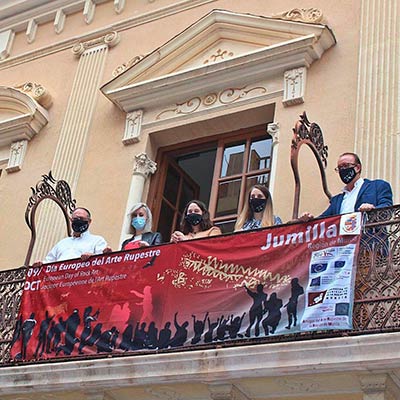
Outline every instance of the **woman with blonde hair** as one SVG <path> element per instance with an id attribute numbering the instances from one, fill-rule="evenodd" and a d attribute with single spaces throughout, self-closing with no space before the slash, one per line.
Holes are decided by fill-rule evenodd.
<path id="1" fill-rule="evenodd" d="M 249 230 L 256 229 L 275 225 L 282 224 L 281 218 L 273 215 L 273 207 L 271 194 L 265 186 L 257 184 L 249 188 L 247 199 L 235 225 L 234 231 Z"/>
<path id="2" fill-rule="evenodd" d="M 134 235 L 122 243 L 121 250 L 126 250 L 143 247 L 154 245 L 158 245 L 162 243 L 162 235 L 158 232 L 152 232 L 152 214 L 148 206 L 144 203 L 136 203 L 132 208 L 129 213 L 131 220 L 130 232 Z"/>

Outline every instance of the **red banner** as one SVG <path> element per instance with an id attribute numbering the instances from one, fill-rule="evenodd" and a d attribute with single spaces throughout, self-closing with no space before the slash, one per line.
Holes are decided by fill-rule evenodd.
<path id="1" fill-rule="evenodd" d="M 94 354 L 172 348 L 313 330 L 351 328 L 355 260 L 359 242 L 359 234 L 355 234 L 359 219 L 357 213 L 302 224 L 290 225 L 153 247 L 92 257 L 88 261 L 72 260 L 49 264 L 28 270 L 22 300 L 20 313 L 12 344 L 12 357 L 17 360 L 26 360 Z"/>

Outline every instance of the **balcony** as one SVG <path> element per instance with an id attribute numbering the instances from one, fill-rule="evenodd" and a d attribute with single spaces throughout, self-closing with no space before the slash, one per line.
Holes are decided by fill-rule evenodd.
<path id="1" fill-rule="evenodd" d="M 265 399 L 308 398 L 312 395 L 325 399 L 398 399 L 400 395 L 400 270 L 400 205 L 368 212 L 358 257 L 353 318 L 354 330 L 338 331 L 321 331 L 274 336 L 189 347 L 182 349 L 146 350 L 115 355 L 93 355 L 76 358 L 44 360 L 20 363 L 11 360 L 9 350 L 20 302 L 26 269 L 22 268 L 1 272 L 0 277 L 0 342 L 1 348 L 0 399 L 56 398 L 113 399 L 143 398 L 182 399 Z M 33 395 L 26 397 L 28 391 Z"/>

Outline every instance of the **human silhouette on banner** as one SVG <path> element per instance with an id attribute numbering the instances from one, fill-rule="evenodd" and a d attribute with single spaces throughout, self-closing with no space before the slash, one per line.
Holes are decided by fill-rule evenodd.
<path id="1" fill-rule="evenodd" d="M 288 302 L 285 306 L 287 309 L 288 320 L 288 324 L 285 328 L 290 330 L 293 322 L 293 326 L 297 326 L 297 312 L 298 298 L 302 295 L 304 294 L 304 290 L 302 286 L 300 286 L 298 278 L 293 278 L 291 281 L 291 297 L 290 297 Z"/>
<path id="2" fill-rule="evenodd" d="M 244 336 L 249 337 L 251 336 L 251 328 L 255 322 L 255 336 L 259 337 L 260 331 L 259 326 L 261 322 L 263 315 L 263 304 L 267 298 L 267 294 L 263 292 L 264 284 L 258 284 L 256 288 L 256 292 L 251 291 L 246 285 L 244 287 L 248 295 L 253 298 L 253 303 L 249 311 L 249 325 Z"/>

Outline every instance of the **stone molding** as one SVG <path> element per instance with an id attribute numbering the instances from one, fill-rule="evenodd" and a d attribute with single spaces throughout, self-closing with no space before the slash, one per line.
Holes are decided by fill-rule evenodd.
<path id="1" fill-rule="evenodd" d="M 214 2 L 217 0 L 183 0 L 177 3 L 156 9 L 152 11 L 130 17 L 124 20 L 91 32 L 91 33 L 69 38 L 22 54 L 10 57 L 10 53 L 12 48 L 13 40 L 8 41 L 7 51 L 0 51 L 0 70 L 24 63 L 33 60 L 58 52 L 63 51 L 74 46 L 77 41 L 81 42 L 90 40 L 91 38 L 106 34 L 110 31 L 121 31 L 159 19 L 167 17 L 208 3 Z M 29 17 L 25 17 L 23 21 L 18 20 L 18 15 L 9 19 L 9 23 L 5 26 L 0 26 L 0 35 L 6 31 L 10 32 L 11 39 L 13 39 L 16 33 L 27 29 L 30 20 L 34 18 L 39 25 L 45 22 L 54 21 L 55 34 L 61 33 L 64 28 L 67 16 L 82 9 L 85 0 L 78 0 L 73 2 L 70 0 L 61 2 L 50 2 L 44 7 L 39 8 L 43 14 L 37 15 L 38 11 L 34 12 L 28 13 Z M 121 13 L 123 10 L 124 1 L 118 0 L 114 0 L 115 13 Z M 103 2 L 109 0 L 96 0 L 96 4 Z"/>
<path id="2" fill-rule="evenodd" d="M 6 169 L 9 173 L 18 171 L 21 169 L 27 149 L 28 142 L 49 122 L 49 116 L 47 111 L 39 102 L 49 108 L 51 104 L 51 97 L 42 85 L 33 83 L 26 83 L 15 88 L 0 86 L 0 147 L 10 147 L 8 162 Z"/>
<path id="3" fill-rule="evenodd" d="M 9 57 L 13 42 L 15 37 L 15 33 L 11 30 L 7 30 L 0 33 L 0 62 L 8 57 Z"/>
<path id="4" fill-rule="evenodd" d="M 280 74 L 286 74 L 287 87 L 285 100 L 288 104 L 297 104 L 304 100 L 305 70 L 329 48 L 337 43 L 330 29 L 323 25 L 307 24 L 264 17 L 253 16 L 220 10 L 213 10 L 190 27 L 119 75 L 101 88 L 103 93 L 122 110 L 127 113 L 139 108 L 147 111 L 161 108 L 157 121 L 171 113 L 178 117 L 202 110 L 200 105 L 205 105 L 202 93 L 209 102 L 225 90 L 237 90 L 256 87 L 259 82 L 273 79 Z M 216 62 L 204 64 L 204 58 L 198 66 L 177 71 L 173 60 L 179 60 L 180 65 L 190 62 L 194 50 L 198 53 L 208 49 L 203 32 L 224 35 L 225 26 L 229 26 L 230 38 L 237 38 L 253 29 L 255 25 L 268 36 L 273 32 L 283 40 L 273 45 L 266 45 L 257 49 L 252 48 L 242 54 Z M 228 102 L 235 98 L 235 93 L 227 98 Z M 290 32 L 292 39 L 288 40 L 285 35 Z M 242 73 L 244 64 L 246 69 L 246 77 Z M 263 93 L 258 96 L 265 96 L 265 86 Z M 220 82 L 224 82 L 224 87 L 220 87 Z M 170 108 L 171 103 L 176 105 Z"/>
<path id="5" fill-rule="evenodd" d="M 91 387 L 99 391 L 128 387 L 145 387 L 149 385 L 154 388 L 168 386 L 172 391 L 181 384 L 204 385 L 210 390 L 210 384 L 233 385 L 238 381 L 247 387 L 246 380 L 267 379 L 272 383 L 281 378 L 275 390 L 282 396 L 309 396 L 311 388 L 309 384 L 312 380 L 316 381 L 326 375 L 331 383 L 336 375 L 357 377 L 372 372 L 385 375 L 400 368 L 400 358 L 398 352 L 400 341 L 400 332 L 376 334 L 325 339 L 282 342 L 179 352 L 169 352 L 121 357 L 37 364 L 38 365 L 17 365 L 0 369 L 0 392 L 2 397 L 24 395 L 30 388 L 35 387 L 36 392 L 53 392 L 69 390 L 84 391 Z M 318 388 L 314 385 L 316 393 L 342 393 L 340 382 L 334 381 L 338 383 L 325 390 L 322 386 Z M 351 379 L 347 386 L 352 394 L 362 394 L 359 379 Z M 264 387 L 258 395 L 248 396 L 255 399 L 265 399 L 268 387 Z M 390 380 L 390 384 L 400 393 L 400 388 Z M 295 393 L 296 387 L 299 392 Z"/>
<path id="6" fill-rule="evenodd" d="M 143 110 L 136 110 L 126 115 L 126 119 L 124 136 L 122 142 L 127 145 L 139 142 L 140 138 L 143 114 Z"/>
<path id="7" fill-rule="evenodd" d="M 304 99 L 306 83 L 307 69 L 304 67 L 300 68 L 296 68 L 291 70 L 285 71 L 284 76 L 284 94 L 282 102 L 283 102 L 284 106 L 289 106 L 304 103 Z"/>
<path id="8" fill-rule="evenodd" d="M 106 46 L 110 48 L 116 46 L 120 40 L 120 36 L 118 32 L 113 31 L 94 39 L 84 42 L 79 42 L 74 45 L 72 49 L 72 53 L 76 56 L 79 57 L 86 51 L 95 49 L 101 46 Z"/>

